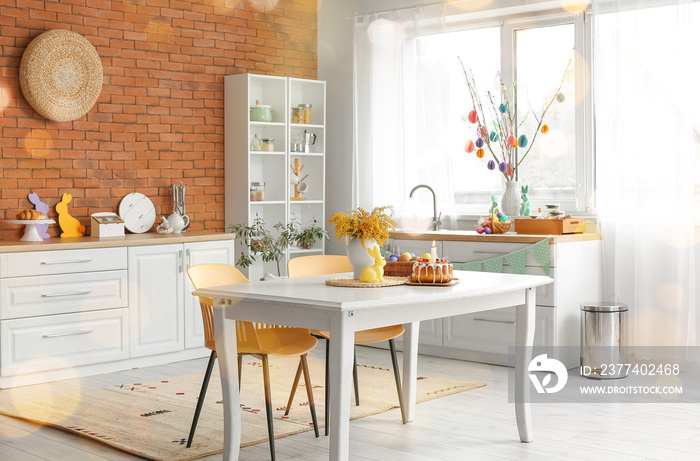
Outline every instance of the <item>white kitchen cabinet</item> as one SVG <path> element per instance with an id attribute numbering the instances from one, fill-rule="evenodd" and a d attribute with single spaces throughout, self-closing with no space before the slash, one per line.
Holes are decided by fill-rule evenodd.
<path id="1" fill-rule="evenodd" d="M 233 240 L 228 241 L 187 243 L 184 244 L 185 256 L 185 266 L 188 268 L 195 265 L 216 263 L 233 265 L 235 260 Z M 191 294 L 194 289 L 189 277 L 185 276 L 184 281 L 185 288 L 184 295 L 184 305 L 185 349 L 204 347 L 204 331 L 200 305 L 198 299 Z"/>
<path id="2" fill-rule="evenodd" d="M 322 227 L 325 223 L 324 207 L 325 199 L 325 82 L 321 81 L 254 74 L 238 74 L 225 77 L 225 223 L 227 227 L 238 222 L 250 226 L 257 217 L 263 218 L 266 227 L 274 234 L 274 224 L 296 220 L 302 229 L 309 226 L 315 218 Z M 259 259 L 252 266 L 240 269 L 250 280 L 257 280 L 267 273 L 277 274 L 276 262 L 264 262 Z M 323 254 L 325 241 L 318 241 L 311 249 L 289 248 L 280 264 L 282 275 L 286 275 L 286 262 L 288 258 L 305 254 Z M 297 158 L 303 168 L 301 178 L 305 177 L 306 190 L 297 197 L 292 182 L 292 166 Z M 271 106 L 271 121 L 250 121 L 250 107 L 258 104 Z M 311 104 L 311 123 L 294 123 L 291 110 L 301 104 Z M 272 139 L 272 150 L 253 150 L 252 144 L 257 135 L 257 139 Z M 264 183 L 264 195 L 251 193 L 252 183 Z M 298 149 L 307 135 L 316 141 L 307 148 Z"/>
<path id="3" fill-rule="evenodd" d="M 570 368 L 578 365 L 580 341 L 580 303 L 602 299 L 602 260 L 600 239 L 578 240 L 572 238 L 550 239 L 550 274 L 554 283 L 536 288 L 536 313 L 535 346 L 543 347 L 551 357 L 557 358 Z M 504 365 L 513 364 L 508 348 L 514 345 L 515 323 L 515 308 L 507 308 L 468 315 L 458 316 L 420 323 L 420 353 Z M 526 248 L 533 244 L 531 235 L 527 241 L 517 242 L 518 237 L 509 235 L 507 241 L 479 237 L 462 241 L 455 238 L 436 242 L 437 254 L 447 258 L 454 264 L 482 261 L 501 256 Z M 390 242 L 401 250 L 422 253 L 431 247 L 432 240 L 405 239 L 394 238 Z M 541 266 L 528 252 L 526 260 L 525 274 L 545 275 Z M 513 272 L 505 260 L 503 272 Z"/>
<path id="4" fill-rule="evenodd" d="M 131 352 L 131 357 L 139 357 L 177 351 L 184 349 L 184 309 L 183 248 L 182 244 L 130 247 L 128 251 L 129 292 Z"/>
<path id="5" fill-rule="evenodd" d="M 167 245 L 157 245 L 134 247 L 129 247 L 129 285 L 130 289 L 129 304 L 131 312 L 131 356 L 136 357 L 170 352 L 204 346 L 204 333 L 200 307 L 196 298 L 191 294 L 194 290 L 186 273 L 187 268 L 193 265 L 208 263 L 232 264 L 234 257 L 232 240 L 222 242 L 203 242 Z"/>
<path id="6" fill-rule="evenodd" d="M 0 388 L 10 387 L 207 356 L 209 352 L 203 346 L 203 329 L 199 304 L 191 294 L 193 289 L 186 275 L 187 266 L 205 263 L 234 263 L 234 241 L 232 235 L 193 232 L 184 234 L 130 234 L 122 238 L 108 239 L 85 237 L 78 242 L 55 238 L 40 243 L 0 242 Z"/>

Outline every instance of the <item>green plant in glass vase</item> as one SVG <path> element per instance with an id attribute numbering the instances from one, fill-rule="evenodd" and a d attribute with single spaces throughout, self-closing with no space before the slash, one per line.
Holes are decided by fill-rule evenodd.
<path id="1" fill-rule="evenodd" d="M 277 236 L 274 236 L 270 230 L 265 227 L 264 219 L 257 215 L 250 226 L 239 223 L 229 226 L 231 232 L 235 233 L 240 242 L 248 248 L 248 252 L 242 252 L 235 264 L 243 268 L 249 267 L 260 257 L 262 261 L 269 262 L 273 261 L 276 263 L 277 275 L 281 277 L 280 261 L 284 258 L 287 247 L 295 243 L 297 236 L 296 225 L 292 220 L 288 223 L 277 223 L 273 227 L 277 232 Z"/>

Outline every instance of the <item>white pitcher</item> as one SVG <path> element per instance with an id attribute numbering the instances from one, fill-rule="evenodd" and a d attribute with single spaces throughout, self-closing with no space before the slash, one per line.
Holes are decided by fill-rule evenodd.
<path id="1" fill-rule="evenodd" d="M 184 228 L 189 225 L 189 219 L 187 215 L 181 215 L 177 212 L 173 212 L 167 219 L 169 226 L 173 229 L 173 233 L 181 233 Z"/>

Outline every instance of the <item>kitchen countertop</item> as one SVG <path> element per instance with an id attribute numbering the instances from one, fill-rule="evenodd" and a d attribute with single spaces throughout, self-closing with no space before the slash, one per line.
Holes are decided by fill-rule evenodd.
<path id="1" fill-rule="evenodd" d="M 164 244 L 186 243 L 193 242 L 226 240 L 235 238 L 235 234 L 229 233 L 202 231 L 193 231 L 176 234 L 161 234 L 154 232 L 150 232 L 139 234 L 126 234 L 125 236 L 100 238 L 87 236 L 66 238 L 52 238 L 39 242 L 29 242 L 0 240 L 0 253 L 10 253 L 34 251 L 59 250 L 102 248 Z"/>
<path id="2" fill-rule="evenodd" d="M 390 232 L 390 237 L 398 239 L 417 240 L 456 241 L 502 242 L 509 243 L 536 243 L 548 237 L 550 243 L 562 243 L 593 240 L 600 240 L 602 235 L 598 232 L 586 232 L 577 234 L 555 235 L 543 235 L 517 234 L 514 232 L 507 232 L 503 234 L 479 234 L 475 231 L 459 230 L 450 230 L 432 231 L 425 230 L 416 232 L 402 231 Z"/>

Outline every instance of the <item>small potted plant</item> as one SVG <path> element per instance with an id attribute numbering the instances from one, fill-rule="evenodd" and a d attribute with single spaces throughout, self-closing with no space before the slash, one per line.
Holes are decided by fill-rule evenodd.
<path id="1" fill-rule="evenodd" d="M 314 217 L 312 220 L 311 225 L 305 229 L 299 232 L 295 237 L 295 239 L 300 248 L 306 249 L 310 249 L 317 240 L 321 240 L 324 238 L 329 238 L 328 234 L 325 229 L 317 225 L 317 219 Z"/>
<path id="2" fill-rule="evenodd" d="M 281 276 L 280 263 L 284 256 L 286 248 L 295 242 L 297 234 L 295 228 L 295 224 L 292 222 L 286 224 L 278 223 L 272 227 L 279 232 L 277 237 L 273 236 L 271 232 L 265 226 L 264 219 L 256 215 L 256 217 L 250 226 L 246 226 L 241 223 L 231 225 L 229 228 L 241 241 L 250 251 L 247 253 L 242 251 L 235 265 L 245 268 L 253 264 L 258 256 L 265 262 L 275 261 L 278 275 Z"/>

